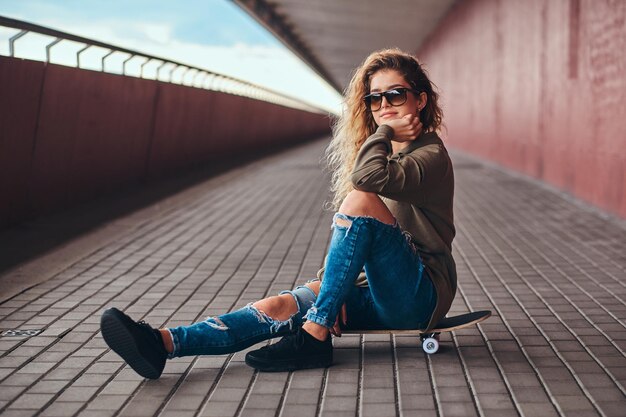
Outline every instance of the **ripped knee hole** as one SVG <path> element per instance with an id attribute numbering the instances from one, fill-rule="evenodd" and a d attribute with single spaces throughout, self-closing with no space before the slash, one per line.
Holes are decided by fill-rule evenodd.
<path id="1" fill-rule="evenodd" d="M 291 309 L 285 307 L 285 303 L 294 299 L 290 294 L 285 294 L 286 297 L 279 296 L 275 296 L 258 301 L 250 305 L 257 317 L 267 317 L 268 319 L 282 321 L 288 320 L 292 314 Z M 297 304 L 293 301 L 296 312 L 297 310 Z"/>
<path id="2" fill-rule="evenodd" d="M 352 225 L 352 221 L 350 220 L 339 217 L 338 216 L 335 220 L 335 225 L 343 227 L 348 227 L 348 228 Z"/>
<path id="3" fill-rule="evenodd" d="M 315 296 L 319 295 L 319 292 L 321 284 L 321 280 L 315 280 L 317 281 L 308 282 L 304 284 L 304 285 L 312 291 L 315 295 Z"/>
<path id="4" fill-rule="evenodd" d="M 229 327 L 225 325 L 225 324 L 220 318 L 216 317 L 208 317 L 205 321 L 209 326 L 215 329 L 224 331 L 229 330 Z"/>

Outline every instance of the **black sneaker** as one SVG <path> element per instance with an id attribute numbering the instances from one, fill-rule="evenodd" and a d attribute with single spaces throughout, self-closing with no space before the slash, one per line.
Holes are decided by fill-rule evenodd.
<path id="1" fill-rule="evenodd" d="M 332 364 L 333 350 L 330 334 L 325 341 L 319 341 L 299 327 L 296 333 L 285 336 L 278 342 L 247 353 L 245 359 L 246 364 L 256 369 L 269 372 L 290 371 L 301 369 L 328 367 Z"/>
<path id="2" fill-rule="evenodd" d="M 153 379 L 159 378 L 164 368 L 167 357 L 166 351 L 159 331 L 143 321 L 136 322 L 115 307 L 105 310 L 101 318 L 101 332 L 105 341 L 109 347 L 119 355 L 140 375 L 146 378 Z"/>

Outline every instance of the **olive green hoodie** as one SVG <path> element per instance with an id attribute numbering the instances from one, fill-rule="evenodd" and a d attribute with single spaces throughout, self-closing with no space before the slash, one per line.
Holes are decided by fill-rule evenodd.
<path id="1" fill-rule="evenodd" d="M 402 229 L 410 233 L 437 292 L 437 305 L 427 328 L 433 328 L 448 312 L 456 291 L 456 268 L 451 252 L 455 231 L 453 220 L 454 175 L 451 161 L 442 141 L 435 132 L 423 133 L 399 152 L 392 154 L 391 139 L 395 133 L 391 127 L 382 124 L 364 143 L 358 153 L 351 179 L 355 189 L 379 194 L 397 220 Z M 357 285 L 363 285 L 363 276 L 357 281 Z M 324 274 L 322 269 L 318 276 Z"/>

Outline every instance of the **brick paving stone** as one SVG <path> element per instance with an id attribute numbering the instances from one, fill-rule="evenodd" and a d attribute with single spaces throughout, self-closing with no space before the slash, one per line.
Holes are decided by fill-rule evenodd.
<path id="1" fill-rule="evenodd" d="M 321 416 L 328 417 L 351 417 L 356 414 L 355 413 L 354 411 L 343 411 L 331 410 L 328 412 L 321 411 Z"/>
<path id="2" fill-rule="evenodd" d="M 153 398 L 139 398 L 135 397 L 125 406 L 119 414 L 121 416 L 151 416 L 156 414 L 162 405 L 159 401 L 157 401 Z"/>
<path id="3" fill-rule="evenodd" d="M 16 386 L 25 387 L 29 386 L 39 379 L 40 375 L 36 374 L 20 373 L 14 373 L 8 377 L 3 380 L 0 386 Z"/>
<path id="4" fill-rule="evenodd" d="M 333 382 L 327 379 L 326 386 L 325 395 L 336 397 L 348 397 L 353 398 L 357 396 L 358 392 L 358 376 L 356 376 L 352 382 Z"/>
<path id="5" fill-rule="evenodd" d="M 9 409 L 34 409 L 36 410 L 42 408 L 47 402 L 53 398 L 53 394 L 37 394 L 25 393 L 20 396 L 17 400 L 10 404 Z"/>
<path id="6" fill-rule="evenodd" d="M 375 390 L 385 389 L 387 390 L 392 388 L 395 382 L 394 375 L 388 374 L 386 375 L 377 376 L 372 378 L 368 378 L 366 384 L 364 384 L 365 389 L 371 392 L 375 392 Z"/>
<path id="7" fill-rule="evenodd" d="M 66 368 L 61 366 L 57 368 L 52 370 L 43 376 L 44 380 L 63 381 L 67 381 L 71 380 L 81 374 L 82 370 L 81 368 Z"/>
<path id="8" fill-rule="evenodd" d="M 327 371 L 321 370 L 312 370 L 308 371 L 302 371 L 293 373 L 291 379 L 285 398 L 284 405 L 286 407 L 294 405 L 310 404 L 313 400 L 315 403 L 315 408 L 317 409 L 324 376 Z M 356 397 L 357 388 L 355 388 L 352 398 Z M 304 397 L 307 398 L 299 402 L 298 400 Z"/>
<path id="9" fill-rule="evenodd" d="M 60 394 L 57 399 L 57 401 L 64 402 L 85 402 L 89 400 L 100 388 L 99 386 L 88 387 L 76 385 L 73 385 L 68 388 L 65 388 Z"/>
<path id="10" fill-rule="evenodd" d="M 582 396 L 554 396 L 555 400 L 563 411 L 593 411 L 593 407 L 587 398 L 585 398 Z"/>
<path id="11" fill-rule="evenodd" d="M 53 368 L 57 364 L 49 362 L 30 362 L 22 367 L 19 371 L 19 373 L 45 374 L 45 373 Z"/>
<path id="12" fill-rule="evenodd" d="M 505 409 L 505 410 L 497 408 L 493 409 L 484 409 L 482 410 L 483 414 L 483 416 L 488 417 L 515 417 L 519 416 L 519 414 L 517 410 L 509 409 Z"/>
<path id="13" fill-rule="evenodd" d="M 393 384 L 388 388 L 374 388 L 364 387 L 362 394 L 362 400 L 364 404 L 377 403 L 395 403 L 395 393 L 393 389 Z"/>
<path id="14" fill-rule="evenodd" d="M 32 359 L 31 357 L 27 356 L 22 356 L 8 355 L 0 359 L 0 368 L 14 368 L 26 363 Z"/>
<path id="15" fill-rule="evenodd" d="M 262 409 L 246 408 L 241 411 L 240 416 L 245 417 L 271 417 L 275 416 L 275 410 L 271 409 Z"/>
<path id="16" fill-rule="evenodd" d="M 360 364 L 359 349 L 349 349 L 341 348 L 339 349 L 335 349 L 333 353 L 333 362 L 335 367 L 342 369 L 360 369 Z"/>
<path id="17" fill-rule="evenodd" d="M 370 403 L 364 404 L 362 410 L 361 415 L 369 417 L 391 417 L 396 416 L 396 407 L 395 403 L 391 402 L 381 402 L 379 403 Z"/>
<path id="18" fill-rule="evenodd" d="M 234 416 L 237 412 L 240 406 L 240 401 L 216 401 L 210 400 L 206 405 L 202 411 L 200 415 L 204 417 L 221 417 Z"/>
<path id="19" fill-rule="evenodd" d="M 41 415 L 45 417 L 64 417 L 73 415 L 85 406 L 83 401 L 77 402 L 64 402 L 56 401 L 42 411 Z"/>
<path id="20" fill-rule="evenodd" d="M 490 308 L 494 316 L 477 327 L 441 336 L 441 352 L 427 358 L 415 336 L 351 335 L 334 339 L 336 365 L 326 370 L 308 370 L 285 374 L 257 374 L 243 363 L 244 353 L 211 357 L 183 358 L 169 362 L 160 381 L 145 381 L 107 349 L 99 333 L 99 315 L 112 304 L 155 325 L 182 325 L 231 310 L 298 284 L 315 275 L 324 258 L 332 213 L 322 210 L 328 183 L 317 162 L 325 143 L 317 141 L 204 180 L 114 221 L 124 225 L 107 239 L 101 240 L 75 263 L 0 304 L 0 327 L 46 328 L 41 335 L 31 338 L 0 338 L 0 415 L 155 416 L 266 416 L 326 416 L 405 415 L 436 416 L 601 415 L 621 417 L 626 406 L 626 333 L 623 322 L 626 312 L 625 258 L 618 249 L 626 243 L 624 222 L 602 214 L 534 182 L 453 152 L 457 184 L 455 213 L 457 229 L 454 249 L 460 288 L 450 314 Z"/>
<path id="21" fill-rule="evenodd" d="M 450 402 L 446 401 L 441 403 L 441 414 L 446 416 L 455 417 L 468 417 L 477 415 L 477 412 L 472 402 Z"/>
<path id="22" fill-rule="evenodd" d="M 6 410 L 2 412 L 2 416 L 5 417 L 30 417 L 35 416 L 38 412 L 38 410 L 24 410 L 6 409 Z"/>
<path id="23" fill-rule="evenodd" d="M 317 404 L 313 405 L 305 404 L 289 404 L 284 407 L 282 413 L 283 417 L 284 416 L 311 417 L 315 417 L 317 412 Z"/>
<path id="24" fill-rule="evenodd" d="M 76 414 L 81 417 L 113 417 L 115 414 L 115 410 L 98 410 L 84 409 L 86 410 L 82 410 L 80 413 Z"/>
<path id="25" fill-rule="evenodd" d="M 400 410 L 435 410 L 435 403 L 431 392 L 427 393 L 413 395 L 403 394 L 400 399 Z"/>
<path id="26" fill-rule="evenodd" d="M 285 401 L 286 404 L 300 405 L 309 404 L 317 406 L 319 398 L 319 392 L 305 389 L 292 388 L 287 391 Z M 353 391 L 346 393 L 348 397 L 354 398 L 356 395 L 357 388 L 353 386 Z M 342 392 L 337 392 L 337 390 L 335 386 L 331 394 L 334 396 L 341 396 Z"/>
<path id="27" fill-rule="evenodd" d="M 140 386 L 142 382 L 139 378 L 133 381 L 125 381 L 115 378 L 102 388 L 101 394 L 111 395 L 120 394 L 129 394 L 133 392 Z"/>
<path id="28" fill-rule="evenodd" d="M 99 395 L 89 403 L 86 410 L 109 410 L 114 411 L 118 410 L 128 397 L 124 395 Z"/>
<path id="29" fill-rule="evenodd" d="M 186 393 L 183 395 L 175 395 L 171 398 L 166 407 L 166 410 L 196 411 L 204 401 L 205 397 L 202 395 L 195 395 Z"/>
<path id="30" fill-rule="evenodd" d="M 513 405 L 510 397 L 499 394 L 485 394 L 479 396 L 478 400 L 479 404 L 479 408 L 484 411 L 487 410 L 509 410 L 513 411 L 514 409 Z"/>
<path id="31" fill-rule="evenodd" d="M 624 401 L 618 401 L 616 402 L 606 402 L 602 404 L 602 409 L 605 414 L 610 417 L 618 417 L 623 416 L 624 410 Z"/>
<path id="32" fill-rule="evenodd" d="M 160 416 L 165 417 L 195 417 L 196 414 L 195 411 L 187 410 L 165 410 L 159 414 Z"/>
<path id="33" fill-rule="evenodd" d="M 256 379 L 252 388 L 252 394 L 273 394 L 280 395 L 283 391 L 288 379 L 288 374 L 284 373 L 258 373 Z"/>
<path id="34" fill-rule="evenodd" d="M 330 413 L 331 415 L 336 412 L 350 412 L 354 413 L 358 406 L 355 398 L 343 397 L 336 397 L 329 395 L 324 400 L 322 407 L 322 411 L 325 413 Z"/>
<path id="35" fill-rule="evenodd" d="M 262 394 L 256 393 L 258 394 L 251 394 L 247 399 L 245 407 L 255 409 L 269 409 L 276 410 L 280 403 L 282 396 L 281 394 L 267 394 L 269 393 Z"/>
<path id="36" fill-rule="evenodd" d="M 4 400 L 3 401 L 12 399 L 24 391 L 24 387 L 14 386 L 10 386 L 2 385 L 0 391 L 0 400 Z"/>
<path id="37" fill-rule="evenodd" d="M 102 374 L 83 374 L 77 379 L 75 383 L 79 386 L 88 387 L 100 387 L 106 382 L 110 375 Z"/>

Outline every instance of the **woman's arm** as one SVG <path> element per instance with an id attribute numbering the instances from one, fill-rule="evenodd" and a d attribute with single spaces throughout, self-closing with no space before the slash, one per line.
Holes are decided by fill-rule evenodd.
<path id="1" fill-rule="evenodd" d="M 401 152 L 390 159 L 389 155 L 391 151 L 391 140 L 394 136 L 394 130 L 390 126 L 382 125 L 365 141 L 358 153 L 351 179 L 355 189 L 363 191 L 372 192 L 397 200 L 415 203 L 424 200 L 430 190 L 437 186 L 447 171 L 449 162 L 445 151 L 442 146 L 436 143 L 432 143 L 419 148 L 407 154 Z M 415 140 L 423 140 L 422 137 Z"/>

